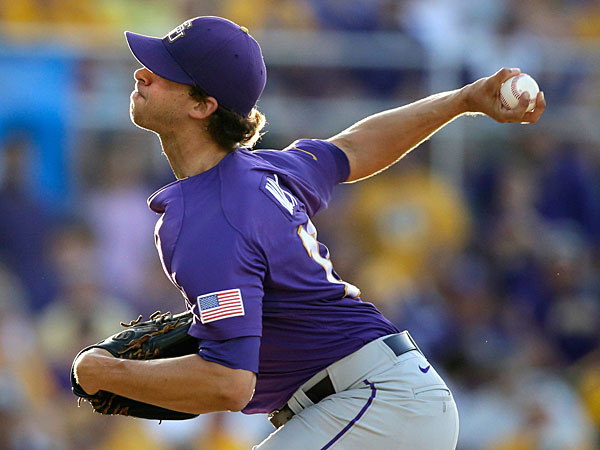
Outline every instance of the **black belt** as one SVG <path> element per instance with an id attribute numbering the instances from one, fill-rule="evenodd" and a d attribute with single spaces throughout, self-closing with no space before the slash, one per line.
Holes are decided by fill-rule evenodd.
<path id="1" fill-rule="evenodd" d="M 421 351 L 407 331 L 385 338 L 383 342 L 398 356 L 413 350 Z M 306 396 L 315 404 L 336 392 L 328 374 L 325 377 L 305 392 Z M 287 403 L 281 408 L 274 411 L 269 414 L 269 420 L 277 429 L 291 419 L 295 413 L 291 409 Z"/>

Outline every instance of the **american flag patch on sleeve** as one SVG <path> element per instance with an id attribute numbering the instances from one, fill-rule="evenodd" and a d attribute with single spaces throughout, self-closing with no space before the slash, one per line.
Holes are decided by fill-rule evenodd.
<path id="1" fill-rule="evenodd" d="M 227 318 L 245 315 L 243 303 L 240 289 L 234 289 L 211 293 L 197 297 L 197 303 L 200 314 L 200 319 L 203 324 Z"/>

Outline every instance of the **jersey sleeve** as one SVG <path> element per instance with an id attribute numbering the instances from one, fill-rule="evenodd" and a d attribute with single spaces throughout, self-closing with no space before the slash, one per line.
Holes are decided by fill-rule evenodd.
<path id="1" fill-rule="evenodd" d="M 262 253 L 247 239 L 231 226 L 223 215 L 216 214 L 212 217 L 205 217 L 206 211 L 199 221 L 193 222 L 189 218 L 182 228 L 173 257 L 172 268 L 176 282 L 184 293 L 194 313 L 194 320 L 190 328 L 189 334 L 200 339 L 225 340 L 246 336 L 262 336 L 262 311 L 263 283 L 266 266 Z"/>
<path id="2" fill-rule="evenodd" d="M 324 189 L 327 185 L 334 184 L 338 184 L 346 181 L 350 174 L 349 162 L 344 152 L 332 143 L 323 140 L 303 139 L 294 142 L 283 150 L 293 157 L 294 164 L 290 167 L 290 171 L 311 182 L 315 185 L 321 185 Z"/>
<path id="3" fill-rule="evenodd" d="M 199 355 L 204 359 L 234 369 L 244 369 L 258 374 L 259 364 L 260 338 L 255 336 L 249 337 L 241 337 L 222 341 L 205 339 L 200 341 Z"/>

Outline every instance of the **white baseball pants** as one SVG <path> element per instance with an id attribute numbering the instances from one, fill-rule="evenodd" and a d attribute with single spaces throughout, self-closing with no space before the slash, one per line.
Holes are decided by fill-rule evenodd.
<path id="1" fill-rule="evenodd" d="M 366 345 L 357 351 L 334 363 L 305 383 L 294 395 L 288 403 L 295 415 L 253 450 L 367 450 L 454 450 L 457 444 L 459 423 L 457 408 L 450 390 L 442 379 L 421 353 L 415 350 L 397 356 L 383 341 L 384 337 Z M 314 405 L 305 393 L 307 386 L 312 386 L 328 373 L 336 392 Z"/>

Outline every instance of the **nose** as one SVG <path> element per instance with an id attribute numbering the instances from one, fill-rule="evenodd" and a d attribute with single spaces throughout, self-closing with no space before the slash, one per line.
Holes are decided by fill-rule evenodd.
<path id="1" fill-rule="evenodd" d="M 138 81 L 145 85 L 147 85 L 149 82 L 153 73 L 144 67 L 141 67 L 134 72 L 134 78 Z"/>

